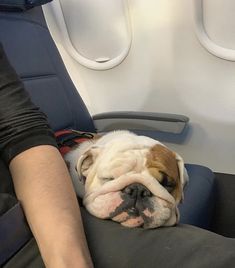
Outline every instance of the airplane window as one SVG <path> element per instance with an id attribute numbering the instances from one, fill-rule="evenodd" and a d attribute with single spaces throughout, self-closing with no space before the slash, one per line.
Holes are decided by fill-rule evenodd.
<path id="1" fill-rule="evenodd" d="M 70 1 L 62 0 L 52 1 L 50 5 L 63 38 L 63 42 L 67 51 L 76 61 L 88 68 L 99 70 L 103 70 L 112 68 L 119 64 L 125 59 L 129 52 L 132 41 L 132 36 L 128 0 L 118 0 L 114 2 L 109 0 L 101 0 L 97 1 L 89 0 L 84 1 L 82 0 Z"/>
<path id="2" fill-rule="evenodd" d="M 232 0 L 194 0 L 194 16 L 195 28 L 197 36 L 202 45 L 211 53 L 216 56 L 223 59 L 231 61 L 235 61 L 235 38 L 234 31 L 235 23 L 234 16 L 235 2 Z"/>

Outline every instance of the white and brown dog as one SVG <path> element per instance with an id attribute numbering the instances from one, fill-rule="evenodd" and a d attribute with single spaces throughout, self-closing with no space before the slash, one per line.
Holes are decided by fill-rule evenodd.
<path id="1" fill-rule="evenodd" d="M 156 228 L 162 226 L 174 226 L 179 220 L 179 212 L 177 206 L 183 197 L 183 188 L 188 179 L 187 171 L 184 166 L 183 159 L 176 153 L 170 150 L 163 144 L 155 140 L 145 136 L 138 136 L 128 131 L 111 132 L 97 139 L 85 142 L 65 156 L 65 160 L 69 163 L 69 168 L 77 195 L 83 198 L 84 205 L 91 214 L 99 218 L 112 220 L 120 223 L 125 226 L 132 227 Z"/>

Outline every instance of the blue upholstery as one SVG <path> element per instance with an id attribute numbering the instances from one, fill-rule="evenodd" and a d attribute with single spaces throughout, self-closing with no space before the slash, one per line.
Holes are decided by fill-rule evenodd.
<path id="1" fill-rule="evenodd" d="M 210 229 L 210 227 L 213 215 L 215 202 L 215 182 L 214 173 L 209 169 L 203 166 L 188 164 L 186 166 L 190 179 L 188 184 L 185 189 L 184 202 L 179 205 L 180 215 L 181 215 L 180 219 L 180 223 L 189 224 L 197 226 L 206 229 Z"/>
<path id="2" fill-rule="evenodd" d="M 16 203 L 15 205 L 4 214 L 0 217 L 0 238 L 1 244 L 0 249 L 1 247 L 0 254 L 0 267 L 2 267 L 1 265 L 10 257 L 12 257 L 13 253 L 17 252 L 31 237 L 31 233 L 28 226 L 25 224 L 25 220 L 23 211 L 20 204 Z M 9 195 L 8 199 L 12 198 Z M 12 227 L 17 226 L 17 229 Z M 11 247 L 8 246 L 11 245 Z"/>
<path id="3" fill-rule="evenodd" d="M 45 22 L 41 7 L 39 7 L 23 13 L 0 13 L 0 41 L 3 45 L 10 61 L 22 79 L 33 100 L 47 115 L 52 128 L 56 130 L 67 128 L 72 128 L 90 131 L 95 131 L 93 123 L 89 114 L 83 102 L 69 77 L 48 30 Z"/>
<path id="4" fill-rule="evenodd" d="M 50 124 L 55 131 L 61 129 L 72 128 L 84 131 L 95 131 L 92 120 L 83 102 L 68 75 L 61 59 L 47 28 L 41 8 L 39 7 L 23 13 L 6 13 L 0 12 L 0 39 L 12 64 L 22 79 L 33 100 L 48 116 Z M 185 194 L 185 202 L 180 206 L 181 216 L 181 223 L 186 223 L 196 225 L 205 228 L 209 228 L 213 207 L 214 175 L 209 169 L 201 166 L 191 165 L 186 165 L 190 176 L 190 181 Z"/>
<path id="5" fill-rule="evenodd" d="M 49 2 L 53 0 L 1 0 L 0 3 L 0 10 L 15 11 L 24 11 L 28 9 L 32 8 L 36 6 L 40 6 Z"/>

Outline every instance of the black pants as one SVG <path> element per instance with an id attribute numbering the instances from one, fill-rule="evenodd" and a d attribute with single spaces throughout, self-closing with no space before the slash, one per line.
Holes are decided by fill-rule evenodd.
<path id="1" fill-rule="evenodd" d="M 159 268 L 202 268 L 206 267 L 235 268 L 235 239 L 226 238 L 211 232 L 195 227 L 187 225 L 181 225 L 174 227 L 167 227 L 151 230 L 144 230 L 140 228 L 130 229 L 112 221 L 98 219 L 89 214 L 82 206 L 81 209 L 83 221 L 88 244 L 94 264 L 96 268 L 150 268 L 154 267 Z M 34 239 L 32 238 L 22 249 L 3 266 L 5 268 L 39 268 L 44 267 L 39 251 Z M 0 163 L 1 171 L 1 190 L 5 189 L 12 192 L 9 174 L 7 170 L 3 170 L 2 164 Z M 10 204 L 2 204 L 2 211 L 6 210 Z"/>

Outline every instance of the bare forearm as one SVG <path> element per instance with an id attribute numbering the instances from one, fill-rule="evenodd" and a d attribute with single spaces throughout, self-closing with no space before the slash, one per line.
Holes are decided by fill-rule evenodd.
<path id="1" fill-rule="evenodd" d="M 47 267 L 92 267 L 92 263 L 89 254 L 83 230 L 79 208 L 69 175 L 63 160 L 55 147 L 46 146 L 38 146 L 25 151 L 14 158 L 11 162 L 10 167 L 17 196 L 21 202 L 30 226 L 39 246 L 42 256 Z"/>

